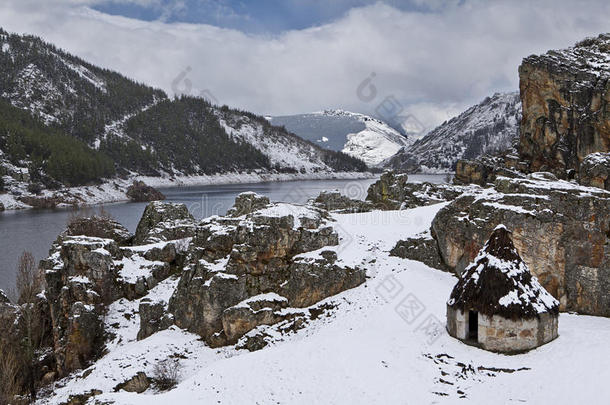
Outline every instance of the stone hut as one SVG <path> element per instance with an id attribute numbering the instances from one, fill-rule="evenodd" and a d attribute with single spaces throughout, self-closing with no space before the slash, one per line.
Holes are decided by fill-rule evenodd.
<path id="1" fill-rule="evenodd" d="M 510 353 L 526 351 L 547 343 L 558 336 L 558 301 L 540 285 L 537 279 L 533 276 L 513 245 L 511 234 L 503 224 L 495 228 L 487 242 L 470 265 L 464 271 L 461 278 L 455 286 L 447 303 L 447 328 L 450 335 L 467 343 L 490 351 Z"/>

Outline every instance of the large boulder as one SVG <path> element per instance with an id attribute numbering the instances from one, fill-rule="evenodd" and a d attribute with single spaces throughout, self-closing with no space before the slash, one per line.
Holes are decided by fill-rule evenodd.
<path id="1" fill-rule="evenodd" d="M 230 208 L 227 213 L 227 216 L 236 217 L 242 216 L 264 208 L 270 204 L 270 201 L 268 197 L 259 195 L 254 192 L 243 192 L 238 195 L 235 200 L 233 207 Z"/>
<path id="2" fill-rule="evenodd" d="M 60 236 L 60 238 L 67 236 L 87 236 L 108 239 L 112 239 L 120 245 L 126 245 L 132 240 L 133 236 L 124 226 L 108 216 L 102 216 L 94 215 L 90 217 L 78 217 L 71 220 L 66 229 Z"/>
<path id="3" fill-rule="evenodd" d="M 434 184 L 426 182 L 416 183 L 408 183 L 408 178 L 407 174 L 397 174 L 391 171 L 384 172 L 379 180 L 369 187 L 366 200 L 372 204 L 375 209 L 394 210 L 418 207 L 437 203 L 454 199 L 464 191 L 462 187 L 457 185 L 443 184 Z"/>
<path id="4" fill-rule="evenodd" d="M 156 202 L 152 202 L 147 205 L 141 218 L 137 226 L 133 244 L 144 244 L 170 240 L 182 239 L 188 237 L 193 236 L 195 231 L 195 220 L 184 204 Z"/>
<path id="5" fill-rule="evenodd" d="M 610 57 L 610 34 L 603 34 L 598 37 L 587 39 L 570 48 L 559 51 L 550 51 L 540 56 L 530 56 L 524 59 L 519 69 L 520 89 L 523 112 L 520 130 L 520 149 L 521 157 L 529 162 L 531 171 L 550 171 L 562 178 L 573 176 L 579 169 L 580 164 L 587 155 L 596 152 L 610 152 L 610 72 L 607 61 Z"/>
<path id="6" fill-rule="evenodd" d="M 355 200 L 341 194 L 337 189 L 333 191 L 323 191 L 315 198 L 314 203 L 316 206 L 330 211 L 341 213 L 353 213 L 368 212 L 373 208 L 371 203 L 367 201 Z"/>
<path id="7" fill-rule="evenodd" d="M 610 316 L 610 193 L 594 188 L 583 187 L 573 183 L 554 180 L 552 174 L 533 174 L 527 179 L 512 179 L 500 177 L 496 179 L 494 188 L 465 194 L 439 211 L 432 224 L 432 233 L 437 241 L 444 263 L 459 274 L 474 258 L 483 245 L 487 237 L 498 224 L 505 224 L 513 234 L 514 243 L 523 259 L 544 287 L 560 301 L 562 310 L 575 311 L 586 314 Z"/>
<path id="8" fill-rule="evenodd" d="M 126 193 L 130 200 L 134 202 L 147 202 L 154 201 L 165 200 L 165 195 L 156 189 L 148 185 L 141 181 L 134 181 L 128 188 Z"/>
<path id="9" fill-rule="evenodd" d="M 594 153 L 587 155 L 580 166 L 579 177 L 579 183 L 583 185 L 601 188 L 610 191 L 610 153 Z"/>

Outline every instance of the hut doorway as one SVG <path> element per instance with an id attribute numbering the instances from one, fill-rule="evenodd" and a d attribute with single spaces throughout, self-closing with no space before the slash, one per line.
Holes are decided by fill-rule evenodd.
<path id="1" fill-rule="evenodd" d="M 472 340 L 476 342 L 478 341 L 478 312 L 476 311 L 469 311 L 468 328 L 468 332 L 467 339 Z"/>

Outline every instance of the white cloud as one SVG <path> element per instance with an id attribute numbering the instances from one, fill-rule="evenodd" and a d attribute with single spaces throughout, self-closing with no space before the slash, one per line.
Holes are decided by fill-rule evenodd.
<path id="1" fill-rule="evenodd" d="M 462 109 L 497 91 L 518 89 L 517 68 L 522 58 L 530 54 L 568 46 L 583 38 L 606 30 L 610 4 L 605 1 L 580 3 L 568 1 L 511 2 L 469 1 L 457 7 L 453 2 L 435 12 L 401 11 L 380 3 L 366 7 L 353 9 L 343 17 L 324 26 L 270 36 L 245 34 L 239 31 L 201 25 L 146 22 L 102 14 L 87 8 L 94 0 L 73 0 L 71 5 L 59 1 L 4 0 L 0 6 L 0 25 L 10 31 L 36 34 L 96 64 L 118 70 L 128 76 L 171 92 L 172 82 L 187 66 L 193 68 L 187 75 L 196 92 L 208 90 L 222 103 L 264 114 L 286 114 L 340 107 L 370 114 L 386 96 L 393 95 L 410 111 L 428 126 L 437 124 Z M 376 74 L 373 83 L 378 92 L 375 100 L 366 102 L 357 97 L 356 88 L 372 71 Z M 157 0 L 136 0 L 150 3 Z"/>

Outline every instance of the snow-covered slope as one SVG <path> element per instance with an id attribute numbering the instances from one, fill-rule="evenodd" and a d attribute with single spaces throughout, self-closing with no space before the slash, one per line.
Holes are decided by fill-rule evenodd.
<path id="1" fill-rule="evenodd" d="M 510 93 L 497 93 L 436 128 L 410 146 L 403 149 L 385 162 L 384 166 L 407 172 L 418 172 L 429 173 L 454 171 L 458 159 L 472 159 L 486 153 L 491 153 L 509 149 L 514 140 L 518 138 L 521 115 L 521 103 L 518 92 Z"/>
<path id="2" fill-rule="evenodd" d="M 389 256 L 388 252 L 399 239 L 427 233 L 432 218 L 444 204 L 399 211 L 377 211 L 359 214 L 335 214 L 342 242 L 335 250 L 346 265 L 366 264 L 370 278 L 365 284 L 323 301 L 333 308 L 300 330 L 281 333 L 273 327 L 261 327 L 270 337 L 271 345 L 255 353 L 231 348 L 212 349 L 203 344 L 198 336 L 173 327 L 140 341 L 135 340 L 139 322 L 138 301 L 121 300 L 111 306 L 106 322 L 117 334 L 104 357 L 87 369 L 56 384 L 52 395 L 37 402 L 44 404 L 58 404 L 72 396 L 95 389 L 103 392 L 91 401 L 138 405 L 215 403 L 230 404 L 416 404 L 513 403 L 548 404 L 597 403 L 610 395 L 610 386 L 598 382 L 610 379 L 610 372 L 604 359 L 609 356 L 610 319 L 564 313 L 560 315 L 559 339 L 525 354 L 506 356 L 485 351 L 452 338 L 445 331 L 446 302 L 457 279 L 451 274 L 432 269 L 421 263 Z M 142 371 L 150 376 L 157 361 L 169 358 L 180 360 L 179 386 L 169 392 L 160 393 L 151 388 L 141 394 L 115 391 L 114 386 Z M 167 301 L 176 285 L 176 279 L 169 279 L 151 290 L 149 299 Z"/>
<path id="3" fill-rule="evenodd" d="M 361 159 L 370 166 L 376 166 L 399 151 L 402 147 L 410 145 L 412 141 L 384 122 L 366 115 L 340 110 L 328 110 L 320 112 L 287 116 L 269 117 L 271 124 L 284 126 L 290 131 L 303 138 L 326 148 L 337 151 L 341 151 L 351 156 Z"/>

